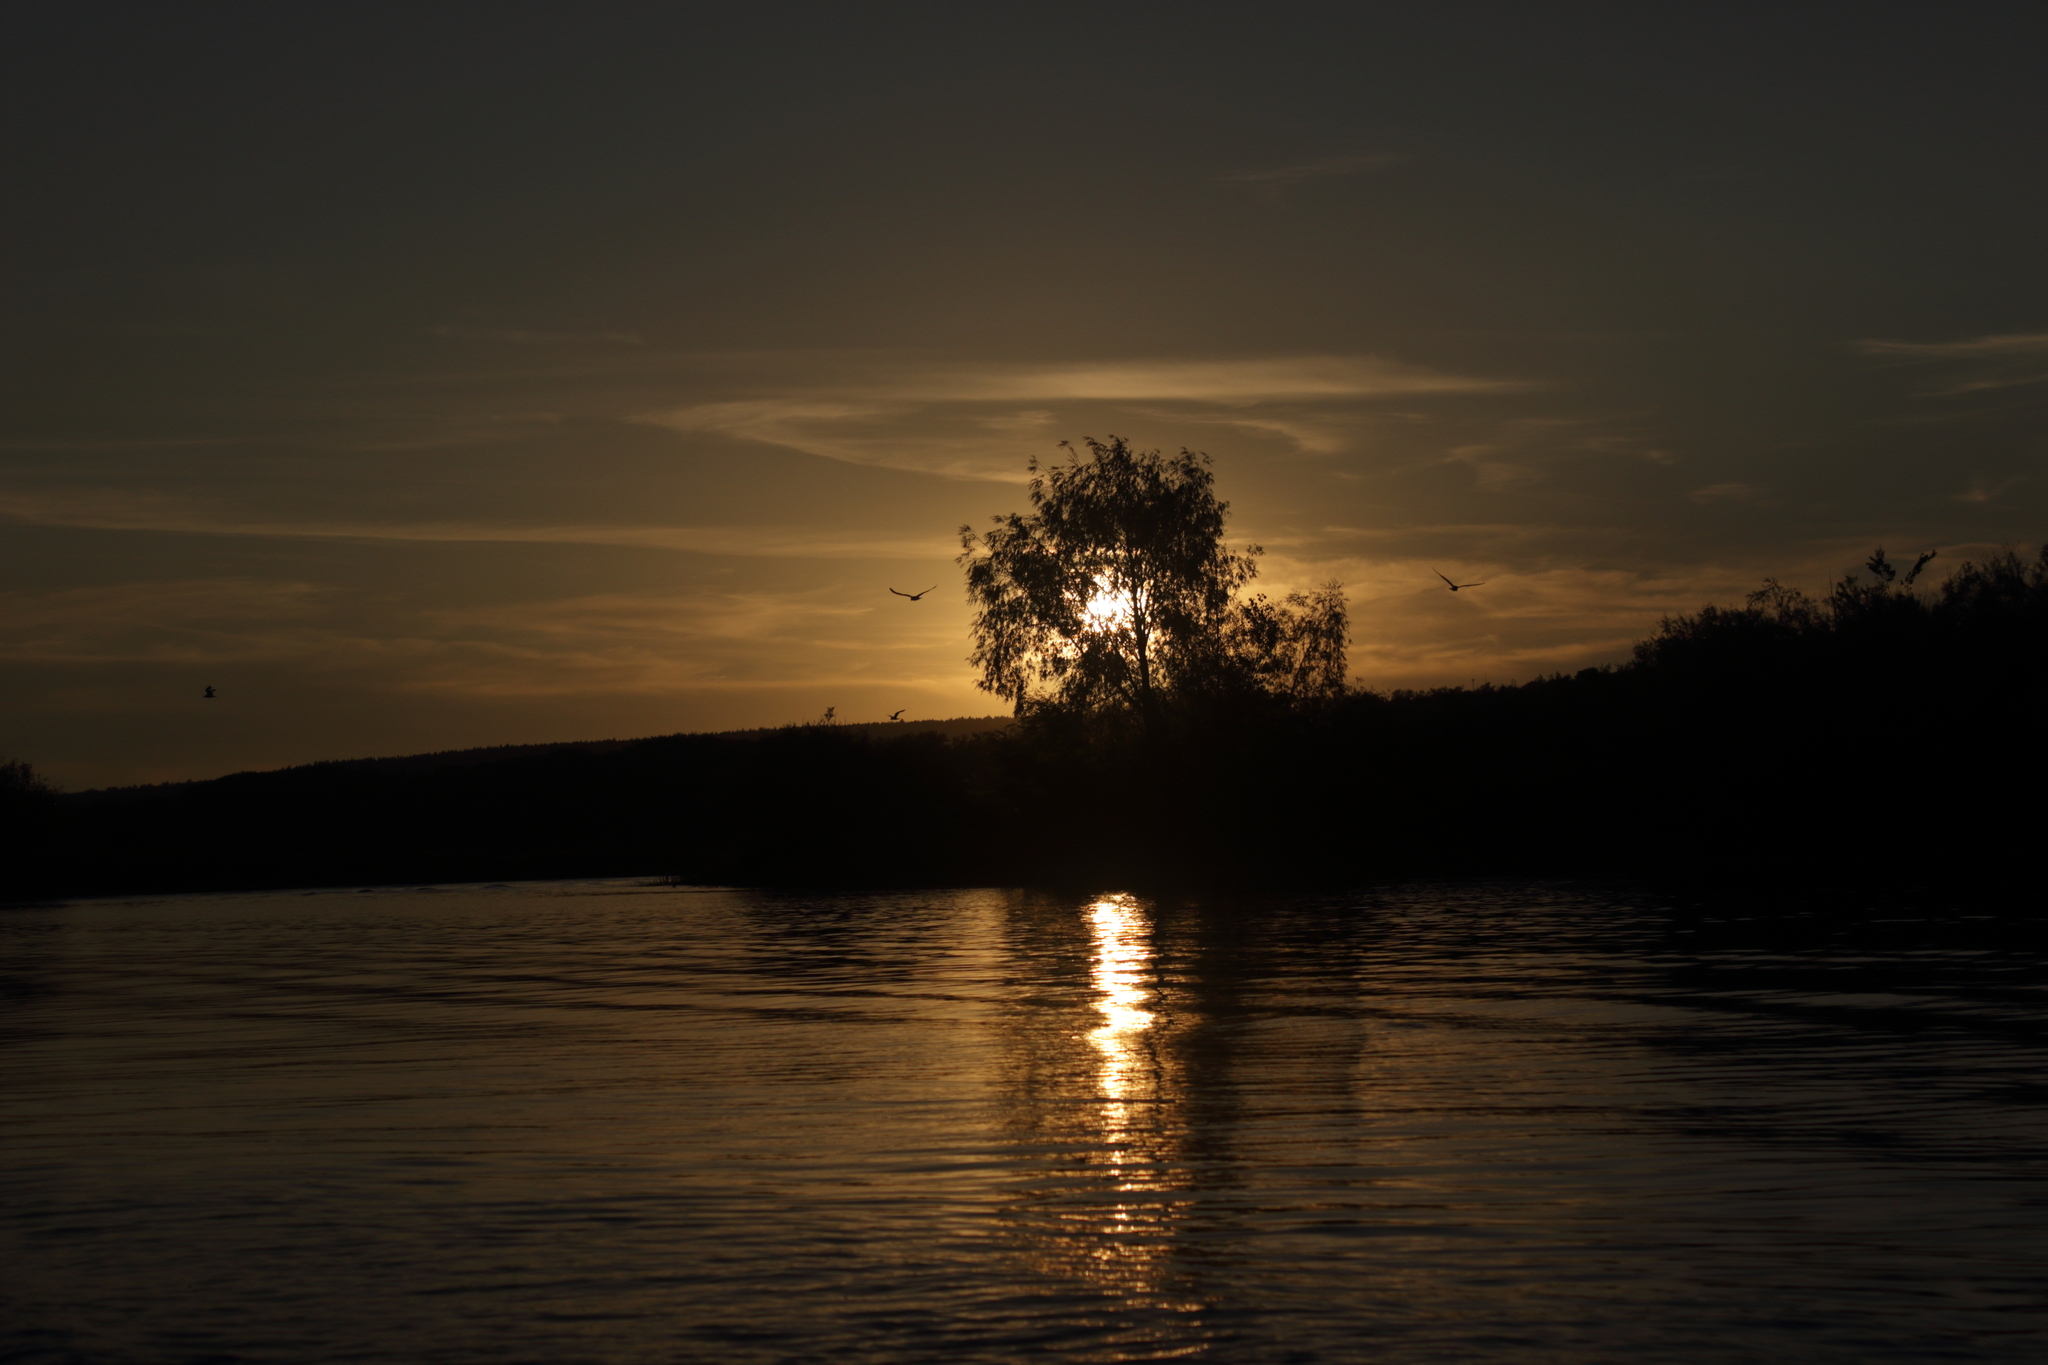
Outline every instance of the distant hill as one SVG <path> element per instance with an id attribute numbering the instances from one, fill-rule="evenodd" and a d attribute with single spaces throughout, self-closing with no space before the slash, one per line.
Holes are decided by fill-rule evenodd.
<path id="1" fill-rule="evenodd" d="M 830 726 L 795 725 L 717 732 L 686 732 L 629 739 L 610 739 L 483 747 L 408 755 L 319 761 L 272 770 L 251 770 L 225 776 L 242 778 L 267 772 L 283 773 L 322 769 L 366 769 L 387 772 L 420 772 L 471 767 L 550 754 L 605 754 L 652 742 L 688 738 L 753 738 L 790 730 L 824 729 L 882 739 L 931 734 L 948 739 L 1006 729 L 1014 723 L 1010 718 L 990 716 L 920 721 L 858 723 Z M 196 779 L 188 781 L 105 788 L 69 793 L 59 799 L 73 801 L 136 798 L 172 793 L 221 779 Z"/>
<path id="2" fill-rule="evenodd" d="M 949 739 L 1007 729 L 1014 723 L 1011 718 L 992 716 L 927 721 L 875 722 L 843 724 L 831 728 L 882 738 L 920 734 L 936 734 Z M 774 727 L 767 729 L 719 732 L 736 736 L 757 736 L 775 730 L 801 727 Z"/>

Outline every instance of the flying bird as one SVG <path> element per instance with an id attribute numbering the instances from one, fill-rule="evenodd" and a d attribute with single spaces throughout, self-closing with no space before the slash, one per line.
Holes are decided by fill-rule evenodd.
<path id="1" fill-rule="evenodd" d="M 209 685 L 204 690 L 203 699 L 214 699 L 216 696 L 216 691 L 214 687 Z"/>
<path id="2" fill-rule="evenodd" d="M 1439 572 L 1431 570 L 1446 583 L 1452 592 L 1458 591 L 1462 588 L 1484 586 L 1484 581 L 1464 584 L 1457 584 Z"/>
<path id="3" fill-rule="evenodd" d="M 899 721 L 907 707 L 899 710 L 888 717 L 890 721 L 895 722 Z"/>
<path id="4" fill-rule="evenodd" d="M 903 593 L 891 587 L 889 591 L 893 594 L 915 601 L 919 600 L 925 595 L 936 589 L 937 584 L 932 587 L 915 594 Z"/>

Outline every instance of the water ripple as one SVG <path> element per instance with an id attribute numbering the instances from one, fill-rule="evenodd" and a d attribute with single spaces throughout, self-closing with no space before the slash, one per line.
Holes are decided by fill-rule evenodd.
<path id="1" fill-rule="evenodd" d="M 1006 1360 L 1044 1352 L 1084 1360 L 2029 1360 L 2048 1354 L 2040 1265 L 2048 1264 L 2048 1063 L 2040 923 L 2017 915 L 1859 920 L 1673 905 L 1608 887 L 1470 885 L 1203 904 L 994 891 L 807 897 L 596 883 L 83 902 L 0 914 L 5 1078 L 0 1098 L 0 1361 Z"/>

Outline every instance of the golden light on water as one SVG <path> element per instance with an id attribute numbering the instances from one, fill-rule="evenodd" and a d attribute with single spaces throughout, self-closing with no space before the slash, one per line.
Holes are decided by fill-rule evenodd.
<path id="1" fill-rule="evenodd" d="M 1091 973 L 1099 1024 L 1086 1035 L 1096 1054 L 1095 1082 L 1098 1099 L 1094 1136 L 1104 1164 L 1097 1169 L 1109 1179 L 1086 1254 L 1090 1277 L 1130 1293 L 1156 1293 L 1171 1257 L 1175 1230 L 1188 1202 L 1175 1194 L 1177 1164 L 1172 1153 L 1176 1100 L 1160 1050 L 1160 1019 L 1149 1006 L 1157 1004 L 1156 959 L 1149 909 L 1134 896 L 1118 894 L 1096 899 L 1086 910 L 1095 945 Z"/>
<path id="2" fill-rule="evenodd" d="M 1180 1225 L 1193 1205 L 1183 1150 L 1188 1118 L 1173 1034 L 1181 1013 L 1170 1006 L 1172 987 L 1163 981 L 1154 906 L 1134 895 L 1117 893 L 1058 905 L 1060 952 L 1087 955 L 1088 991 L 1063 998 L 1061 1025 L 1038 1036 L 1037 1055 L 1021 1058 L 1018 1104 L 1008 1108 L 1039 1147 L 1068 1154 L 1044 1194 L 1018 1208 L 1018 1224 L 1029 1231 L 1033 1257 L 1043 1273 L 1119 1295 L 1165 1295 L 1157 1303 L 1181 1303 L 1165 1287 L 1172 1283 Z M 1200 1309 L 1201 1301 L 1187 1300 L 1187 1311 Z"/>
<path id="3" fill-rule="evenodd" d="M 1096 1006 L 1103 1022 L 1087 1035 L 1099 1054 L 1097 1074 L 1098 1089 L 1108 1104 L 1107 1124 L 1113 1141 L 1128 1136 L 1131 1107 L 1149 1087 L 1150 1067 L 1142 1047 L 1143 1035 L 1153 1026 L 1154 1015 L 1143 1006 L 1152 997 L 1146 978 L 1152 955 L 1142 910 L 1134 897 L 1119 894 L 1097 900 L 1088 910 L 1096 944 L 1091 979 L 1100 996 Z"/>

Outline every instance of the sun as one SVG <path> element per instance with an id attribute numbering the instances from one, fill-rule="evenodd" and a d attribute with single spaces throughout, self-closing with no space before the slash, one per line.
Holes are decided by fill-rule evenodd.
<path id="1" fill-rule="evenodd" d="M 1114 589 L 1098 578 L 1096 582 L 1096 591 L 1085 606 L 1086 627 L 1091 630 L 1102 631 L 1118 629 L 1128 624 L 1131 617 L 1131 601 L 1129 593 Z"/>

